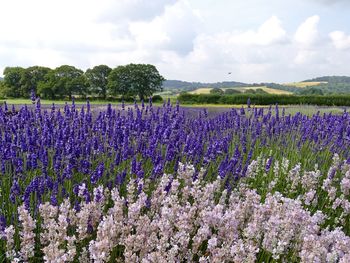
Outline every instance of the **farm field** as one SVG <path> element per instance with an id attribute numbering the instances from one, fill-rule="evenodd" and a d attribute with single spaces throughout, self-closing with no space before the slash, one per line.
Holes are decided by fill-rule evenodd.
<path id="1" fill-rule="evenodd" d="M 304 82 L 298 82 L 286 83 L 283 85 L 289 86 L 293 86 L 298 88 L 302 88 L 315 86 L 321 84 L 328 83 L 324 81 L 306 81 Z"/>
<path id="2" fill-rule="evenodd" d="M 350 115 L 341 107 L 262 107 L 247 105 L 232 107 L 184 107 L 170 102 L 162 104 L 88 104 L 42 105 L 39 99 L 36 105 L 16 105 L 13 111 L 10 102 L 0 107 L 0 177 L 1 191 L 0 230 L 4 238 L 0 240 L 0 261 L 51 262 L 215 262 L 315 262 L 326 258 L 338 262 L 349 262 L 350 256 L 350 182 Z"/>

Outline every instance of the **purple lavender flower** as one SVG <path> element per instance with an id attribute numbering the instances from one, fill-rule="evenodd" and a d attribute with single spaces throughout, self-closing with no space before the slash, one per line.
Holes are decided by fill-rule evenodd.
<path id="1" fill-rule="evenodd" d="M 77 199 L 74 204 L 74 208 L 78 213 L 81 209 L 80 203 Z"/>
<path id="2" fill-rule="evenodd" d="M 7 223 L 7 221 L 4 215 L 2 213 L 0 216 L 0 233 L 1 233 L 5 230 Z"/>
<path id="3" fill-rule="evenodd" d="M 267 174 L 270 170 L 273 158 L 271 157 L 267 160 L 265 168 L 265 171 Z"/>
<path id="4" fill-rule="evenodd" d="M 97 167 L 95 171 L 93 173 L 90 178 L 90 180 L 92 184 L 96 184 L 98 180 L 102 177 L 104 172 L 104 168 L 105 168 L 103 163 L 100 163 Z"/>
<path id="5" fill-rule="evenodd" d="M 57 196 L 53 194 L 52 194 L 50 198 L 50 201 L 51 205 L 56 206 L 58 205 Z"/>
<path id="6" fill-rule="evenodd" d="M 31 93 L 31 95 L 30 95 L 32 103 L 34 106 L 36 99 L 36 95 L 34 90 L 32 88 Z"/>
<path id="7" fill-rule="evenodd" d="M 145 206 L 149 209 L 151 208 L 151 199 L 148 197 L 145 202 Z"/>
<path id="8" fill-rule="evenodd" d="M 17 180 L 14 180 L 12 184 L 12 186 L 10 190 L 10 199 L 12 203 L 15 203 L 16 199 L 16 197 L 18 197 L 20 195 L 21 191 L 20 187 Z"/>

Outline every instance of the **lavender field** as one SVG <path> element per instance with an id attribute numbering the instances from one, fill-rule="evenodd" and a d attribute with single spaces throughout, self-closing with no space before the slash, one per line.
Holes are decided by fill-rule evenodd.
<path id="1" fill-rule="evenodd" d="M 291 114 L 276 106 L 261 108 L 248 105 L 239 108 L 211 111 L 201 108 L 186 108 L 168 103 L 155 107 L 152 102 L 130 105 L 91 107 L 91 104 L 42 107 L 39 99 L 36 105 L 11 107 L 5 104 L 0 109 L 0 252 L 0 262 L 246 262 L 350 262 L 350 114 L 346 111 L 339 113 Z"/>

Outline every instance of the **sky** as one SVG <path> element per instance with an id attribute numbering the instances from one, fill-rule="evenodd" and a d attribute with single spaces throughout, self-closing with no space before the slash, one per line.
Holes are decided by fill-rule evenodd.
<path id="1" fill-rule="evenodd" d="M 166 79 L 175 79 L 187 81 L 215 82 L 219 81 L 264 82 L 277 82 L 282 83 L 302 80 L 325 75 L 350 75 L 350 0 L 344 0 L 0 0 L 0 77 L 6 66 L 19 66 L 26 67 L 38 65 L 54 68 L 64 64 L 72 65 L 83 70 L 102 64 L 114 67 L 131 63 L 144 63 L 153 64 Z"/>

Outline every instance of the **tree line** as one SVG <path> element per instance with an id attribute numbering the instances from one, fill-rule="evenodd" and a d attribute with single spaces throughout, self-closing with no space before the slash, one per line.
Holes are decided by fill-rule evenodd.
<path id="1" fill-rule="evenodd" d="M 260 88 L 254 89 L 246 89 L 243 91 L 241 91 L 237 89 L 226 89 L 214 88 L 210 90 L 210 94 L 219 95 L 226 95 L 241 94 L 245 93 L 246 94 L 268 94 L 267 92 Z"/>
<path id="2" fill-rule="evenodd" d="M 89 96 L 97 97 L 103 99 L 110 97 L 138 97 L 142 99 L 150 96 L 157 91 L 162 91 L 162 84 L 165 79 L 159 73 L 155 66 L 150 64 L 130 64 L 121 66 L 112 69 L 106 65 L 100 65 L 87 69 L 85 72 L 71 65 L 63 65 L 53 69 L 46 67 L 38 66 L 34 66 L 26 68 L 20 67 L 6 67 L 3 73 L 4 77 L 0 84 L 0 96 L 7 98 L 28 98 L 33 92 L 42 98 L 51 100 L 67 98 L 71 99 L 73 95 L 82 98 Z"/>
<path id="3" fill-rule="evenodd" d="M 179 102 L 185 104 L 232 104 L 230 105 L 245 104 L 249 98 L 252 104 L 261 105 L 271 105 L 275 104 L 284 105 L 307 105 L 334 106 L 350 106 L 350 95 L 306 95 L 286 95 L 264 94 L 237 94 L 233 95 L 207 94 L 195 94 L 183 93 L 178 96 Z"/>

